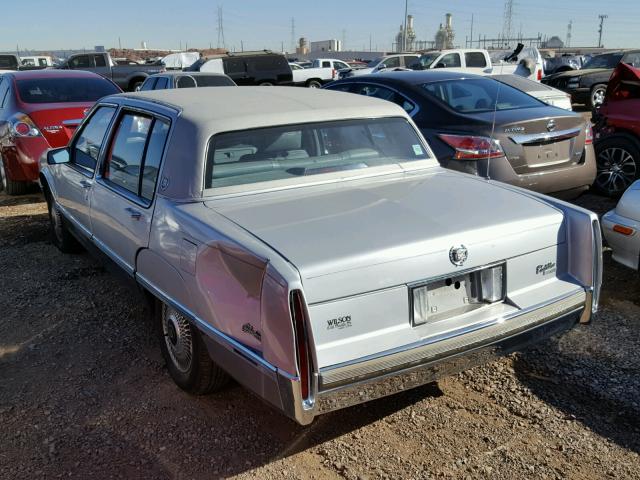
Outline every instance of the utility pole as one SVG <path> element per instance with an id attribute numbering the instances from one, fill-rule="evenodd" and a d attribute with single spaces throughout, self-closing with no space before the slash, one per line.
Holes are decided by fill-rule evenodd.
<path id="1" fill-rule="evenodd" d="M 570 20 L 567 26 L 567 32 L 566 36 L 565 47 L 570 47 L 572 34 L 572 20 Z"/>
<path id="2" fill-rule="evenodd" d="M 513 0 L 505 0 L 504 9 L 503 32 L 502 30 L 503 43 L 506 43 L 511 38 L 512 32 L 513 8 L 513 4 L 514 4 Z"/>
<path id="3" fill-rule="evenodd" d="M 119 36 L 118 39 L 119 49 L 122 50 L 121 39 Z"/>
<path id="4" fill-rule="evenodd" d="M 291 21 L 291 52 L 295 53 L 296 49 L 295 29 L 295 20 L 292 16 Z"/>
<path id="5" fill-rule="evenodd" d="M 221 48 L 226 49 L 226 44 L 224 36 L 223 19 L 223 11 L 221 6 L 218 6 L 217 11 L 217 32 L 218 36 L 217 41 L 217 48 Z"/>
<path id="6" fill-rule="evenodd" d="M 474 15 L 472 12 L 471 22 L 470 33 L 470 37 L 471 41 L 470 48 L 473 48 L 473 35 L 474 19 Z"/>
<path id="7" fill-rule="evenodd" d="M 408 0 L 405 0 L 405 8 L 403 25 L 402 46 L 402 52 L 406 51 L 407 29 L 408 4 Z"/>
<path id="8" fill-rule="evenodd" d="M 598 47 L 601 48 L 603 47 L 602 42 L 603 24 L 605 19 L 609 16 L 605 14 L 601 14 L 597 17 L 599 17 L 600 21 L 598 33 L 599 33 Z"/>
<path id="9" fill-rule="evenodd" d="M 346 29 L 342 29 L 342 36 L 340 50 L 343 51 L 347 48 L 345 46 L 346 44 Z"/>

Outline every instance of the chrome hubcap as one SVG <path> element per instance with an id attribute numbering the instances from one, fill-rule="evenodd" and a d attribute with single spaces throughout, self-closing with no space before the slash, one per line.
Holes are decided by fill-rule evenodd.
<path id="1" fill-rule="evenodd" d="M 186 372 L 190 369 L 193 357 L 193 340 L 189 323 L 187 319 L 175 310 L 165 306 L 163 309 L 163 320 L 162 324 L 165 343 L 170 357 L 175 367 L 182 372 Z"/>
<path id="2" fill-rule="evenodd" d="M 637 177 L 637 167 L 634 158 L 627 150 L 617 147 L 610 147 L 600 152 L 597 160 L 598 170 L 595 182 L 598 187 L 611 193 L 616 193 L 624 191 Z"/>
<path id="3" fill-rule="evenodd" d="M 601 89 L 596 89 L 598 90 L 594 91 L 592 99 L 592 103 L 595 105 L 600 105 L 604 102 L 605 96 L 605 90 Z"/>

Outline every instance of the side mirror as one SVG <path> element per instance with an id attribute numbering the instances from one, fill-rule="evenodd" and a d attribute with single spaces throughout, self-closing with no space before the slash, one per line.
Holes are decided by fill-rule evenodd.
<path id="1" fill-rule="evenodd" d="M 434 68 L 446 68 L 446 64 L 441 62 L 440 62 L 436 64 Z"/>
<path id="2" fill-rule="evenodd" d="M 61 147 L 63 148 L 52 149 L 47 152 L 47 164 L 52 165 L 56 165 L 61 164 L 68 163 L 70 159 L 70 156 L 68 147 Z"/>

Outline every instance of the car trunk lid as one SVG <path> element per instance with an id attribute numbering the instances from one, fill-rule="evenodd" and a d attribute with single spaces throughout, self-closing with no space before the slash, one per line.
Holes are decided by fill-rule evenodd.
<path id="1" fill-rule="evenodd" d="M 83 119 L 86 112 L 94 104 L 84 103 L 38 105 L 25 112 L 33 121 L 52 148 L 56 148 L 66 146 L 77 127 Z"/>
<path id="2" fill-rule="evenodd" d="M 436 168 L 429 173 L 384 176 L 374 181 L 345 181 L 339 184 L 299 188 L 290 190 L 208 201 L 207 205 L 255 235 L 296 266 L 302 278 L 307 302 L 313 303 L 392 287 L 456 271 L 449 258 L 450 248 L 464 244 L 470 253 L 465 268 L 484 265 L 557 244 L 564 239 L 563 214 L 538 200 L 505 189 L 493 187 L 485 180 Z"/>

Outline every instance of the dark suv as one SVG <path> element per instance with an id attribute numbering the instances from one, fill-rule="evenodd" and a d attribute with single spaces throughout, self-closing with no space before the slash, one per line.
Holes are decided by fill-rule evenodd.
<path id="1" fill-rule="evenodd" d="M 197 71 L 213 73 L 222 73 L 228 75 L 238 86 L 255 85 L 292 85 L 292 72 L 287 60 L 284 55 L 269 51 L 229 53 L 210 57 L 202 58 L 184 71 Z"/>

